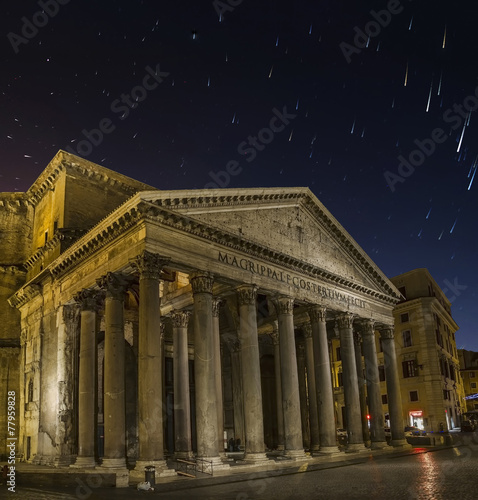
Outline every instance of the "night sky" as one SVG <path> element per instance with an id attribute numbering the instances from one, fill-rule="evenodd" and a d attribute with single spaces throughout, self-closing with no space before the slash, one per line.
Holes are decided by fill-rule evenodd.
<path id="1" fill-rule="evenodd" d="M 0 191 L 26 191 L 59 149 L 68 149 L 82 157 L 162 189 L 308 186 L 389 277 L 420 267 L 426 267 L 452 302 L 452 313 L 459 326 L 457 346 L 478 351 L 478 339 L 475 317 L 477 293 L 477 203 L 478 113 L 478 79 L 476 22 L 478 10 L 477 2 L 398 1 L 216 1 L 182 0 L 177 2 L 137 1 L 45 0 L 45 12 L 37 1 L 8 2 L 2 15 L 1 130 Z"/>

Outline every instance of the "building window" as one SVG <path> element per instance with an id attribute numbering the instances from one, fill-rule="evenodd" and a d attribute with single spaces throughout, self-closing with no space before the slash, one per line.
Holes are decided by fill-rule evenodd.
<path id="1" fill-rule="evenodd" d="M 477 385 L 476 382 L 472 382 L 471 381 L 470 386 L 472 389 L 476 389 Z"/>
<path id="2" fill-rule="evenodd" d="M 48 241 L 48 231 L 45 231 L 44 238 L 44 243 L 46 244 Z"/>
<path id="3" fill-rule="evenodd" d="M 403 332 L 402 330 L 403 346 L 404 347 L 408 347 L 412 346 L 412 342 L 411 331 L 409 330 L 404 330 Z"/>
<path id="4" fill-rule="evenodd" d="M 418 391 L 414 390 L 416 391 L 409 391 L 409 394 L 410 402 L 415 402 L 419 400 L 418 397 Z"/>
<path id="5" fill-rule="evenodd" d="M 385 394 L 381 396 L 382 400 L 382 404 L 388 404 L 388 401 L 387 394 Z"/>
<path id="6" fill-rule="evenodd" d="M 337 374 L 338 382 L 338 387 L 343 387 L 343 374 L 344 373 L 340 372 Z"/>
<path id="7" fill-rule="evenodd" d="M 450 378 L 450 376 L 449 365 L 447 361 L 444 361 L 445 375 L 445 377 Z"/>
<path id="8" fill-rule="evenodd" d="M 385 381 L 385 369 L 384 365 L 380 365 L 378 366 L 379 374 L 379 381 L 381 382 Z"/>
<path id="9" fill-rule="evenodd" d="M 403 378 L 408 378 L 415 377 L 417 374 L 417 365 L 416 360 L 410 360 L 402 362 Z"/>
<path id="10" fill-rule="evenodd" d="M 477 410 L 478 410 L 478 403 L 474 403 L 474 409 Z"/>
<path id="11" fill-rule="evenodd" d="M 436 330 L 436 336 L 437 344 L 443 347 L 443 338 L 438 328 Z"/>
<path id="12" fill-rule="evenodd" d="M 401 294 L 405 299 L 406 300 L 407 300 L 406 289 L 406 287 L 402 286 L 404 287 L 399 287 L 398 289 Z"/>
<path id="13" fill-rule="evenodd" d="M 341 354 L 340 347 L 337 347 L 336 350 L 336 360 L 339 361 L 341 360 Z"/>
<path id="14" fill-rule="evenodd" d="M 403 323 L 409 322 L 409 315 L 408 313 L 404 313 L 400 315 L 400 322 Z"/>
<path id="15" fill-rule="evenodd" d="M 383 338 L 379 337 L 379 352 L 383 352 L 383 348 L 382 339 Z"/>
<path id="16" fill-rule="evenodd" d="M 469 374 L 469 378 L 475 378 L 475 373 L 474 371 L 470 371 Z"/>
<path id="17" fill-rule="evenodd" d="M 451 392 L 447 390 L 443 390 L 443 394 L 444 400 L 446 400 L 450 399 L 450 397 L 449 392 Z"/>
<path id="18" fill-rule="evenodd" d="M 58 226 L 58 220 L 56 220 L 55 219 L 54 224 L 53 230 L 54 234 L 57 232 Z"/>

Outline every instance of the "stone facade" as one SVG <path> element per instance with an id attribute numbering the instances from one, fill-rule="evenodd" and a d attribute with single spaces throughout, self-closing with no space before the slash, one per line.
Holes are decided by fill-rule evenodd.
<path id="1" fill-rule="evenodd" d="M 458 355 L 460 362 L 460 371 L 465 398 L 465 411 L 478 411 L 478 352 L 470 351 L 463 349 L 458 349 Z"/>
<path id="2" fill-rule="evenodd" d="M 403 417 L 406 426 L 415 424 L 427 431 L 447 430 L 460 426 L 460 416 L 465 410 L 464 392 L 456 343 L 455 332 L 459 329 L 451 314 L 451 303 L 426 269 L 416 269 L 390 279 L 400 291 L 405 299 L 400 302 L 394 310 L 395 322 L 395 336 L 403 405 Z"/>
<path id="3" fill-rule="evenodd" d="M 302 460 L 306 446 L 316 453 L 337 453 L 328 332 L 337 325 L 338 336 L 347 354 L 343 368 L 349 437 L 348 452 L 364 448 L 359 381 L 353 332 L 365 321 L 382 334 L 389 360 L 395 359 L 394 342 L 388 342 L 393 325 L 393 309 L 400 298 L 399 292 L 308 188 L 286 188 L 160 191 L 60 151 L 28 192 L 21 196 L 29 226 L 21 238 L 28 250 L 22 249 L 16 263 L 2 257 L 10 277 L 1 307 L 11 306 L 13 349 L 22 350 L 17 359 L 20 424 L 19 447 L 25 460 L 60 466 L 101 467 L 122 470 L 129 466 L 142 476 L 144 465 L 155 463 L 158 476 L 171 474 L 164 459 L 195 456 L 211 462 L 216 470 L 227 466 L 222 459 L 226 442 L 233 441 L 251 464 L 265 463 L 269 449 L 282 450 L 288 459 Z M 396 365 L 391 360 L 387 365 L 391 408 L 402 407 Z M 402 422 L 392 417 L 393 444 L 404 444 Z M 370 355 L 368 371 L 378 378 L 377 358 Z M 375 443 L 384 442 L 383 436 L 374 436 Z"/>

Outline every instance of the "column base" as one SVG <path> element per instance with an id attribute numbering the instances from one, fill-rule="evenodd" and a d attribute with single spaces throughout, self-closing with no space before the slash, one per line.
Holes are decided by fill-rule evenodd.
<path id="1" fill-rule="evenodd" d="M 370 445 L 371 450 L 377 450 L 389 448 L 389 446 L 387 442 L 385 441 L 378 441 L 374 442 L 371 442 L 371 447 Z"/>
<path id="2" fill-rule="evenodd" d="M 392 439 L 389 445 L 395 448 L 402 448 L 406 449 L 408 448 L 412 448 L 412 445 L 408 443 L 406 439 L 400 439 L 396 440 Z"/>
<path id="3" fill-rule="evenodd" d="M 98 468 L 111 469 L 126 469 L 126 459 L 124 458 L 103 458 L 101 464 Z"/>
<path id="4" fill-rule="evenodd" d="M 316 445 L 311 446 L 310 451 L 311 455 L 313 455 L 318 452 L 319 452 L 320 448 L 320 445 L 318 444 L 314 444 Z"/>
<path id="5" fill-rule="evenodd" d="M 320 447 L 318 451 L 314 451 L 313 456 L 320 456 L 338 454 L 342 454 L 338 446 L 322 446 L 324 447 Z"/>
<path id="6" fill-rule="evenodd" d="M 169 477 L 177 475 L 176 470 L 168 468 L 166 460 L 137 460 L 135 466 L 134 470 L 132 472 L 135 477 L 139 475 L 144 478 L 145 466 L 155 466 L 155 478 Z"/>
<path id="7" fill-rule="evenodd" d="M 63 455 L 55 457 L 54 462 L 54 466 L 59 468 L 68 467 L 75 461 L 75 456 L 71 455 Z"/>
<path id="8" fill-rule="evenodd" d="M 355 453 L 360 452 L 369 451 L 365 446 L 363 443 L 349 443 L 351 444 L 347 444 L 345 449 L 345 453 Z"/>
<path id="9" fill-rule="evenodd" d="M 78 456 L 73 464 L 70 465 L 70 468 L 80 468 L 84 469 L 93 468 L 97 467 L 97 463 L 94 456 L 88 457 Z"/>
<path id="10" fill-rule="evenodd" d="M 298 449 L 300 450 L 285 450 L 285 451 L 284 455 L 286 459 L 291 460 L 306 460 L 310 457 L 308 457 L 303 449 Z"/>
<path id="11" fill-rule="evenodd" d="M 269 459 L 265 453 L 259 452 L 257 453 L 246 453 L 244 459 L 246 462 L 252 464 L 257 465 L 261 465 L 265 464 L 269 462 Z"/>

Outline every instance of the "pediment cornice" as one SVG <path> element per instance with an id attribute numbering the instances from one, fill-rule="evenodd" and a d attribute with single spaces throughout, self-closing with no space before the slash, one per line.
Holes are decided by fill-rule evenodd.
<path id="1" fill-rule="evenodd" d="M 351 238 L 343 234 L 344 230 L 323 207 L 315 202 L 315 198 L 307 188 L 293 188 L 286 190 L 277 188 L 271 189 L 190 191 L 153 191 L 137 193 L 95 226 L 47 267 L 54 279 L 62 276 L 82 261 L 141 221 L 151 221 L 210 241 L 227 248 L 250 255 L 330 284 L 339 286 L 365 295 L 376 300 L 395 305 L 400 298 L 382 275 L 376 271 L 376 267 L 370 259 L 364 257 L 364 252 Z M 321 221 L 334 237 L 360 264 L 363 270 L 372 275 L 378 289 L 371 288 L 323 269 L 292 256 L 247 239 L 238 234 L 204 223 L 185 213 L 181 208 L 191 207 L 234 206 L 266 202 L 283 203 L 292 202 L 303 207 Z"/>

